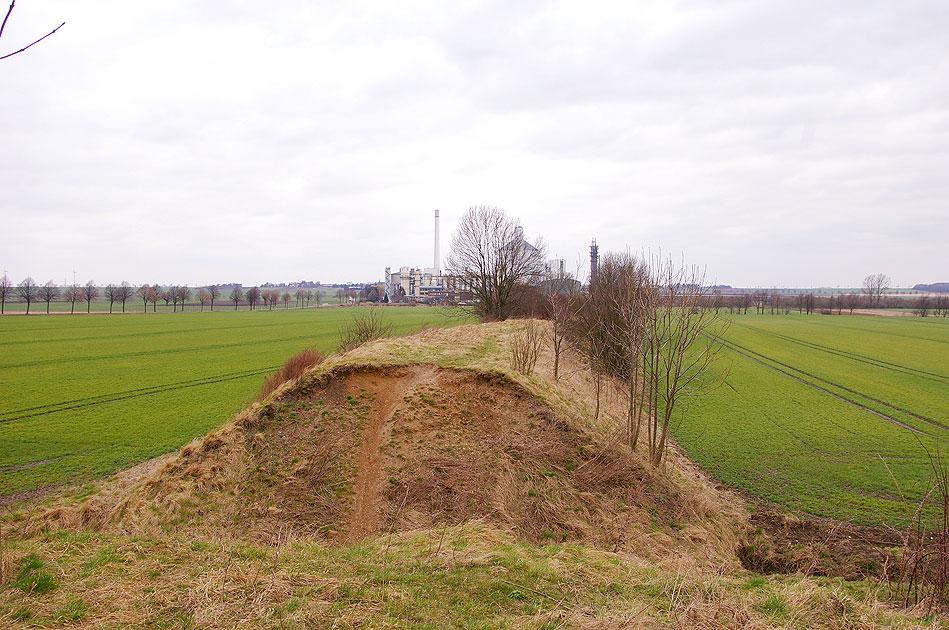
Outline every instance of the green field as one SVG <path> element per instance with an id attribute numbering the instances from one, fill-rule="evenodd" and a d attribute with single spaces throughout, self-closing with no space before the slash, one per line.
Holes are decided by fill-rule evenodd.
<path id="1" fill-rule="evenodd" d="M 941 318 L 902 318 L 847 316 L 751 315 L 731 317 L 718 370 L 727 370 L 727 383 L 706 397 L 694 400 L 673 433 L 688 454 L 725 483 L 795 509 L 876 525 L 903 520 L 899 492 L 886 464 L 908 497 L 918 501 L 931 467 L 925 449 L 932 452 L 949 441 L 949 321 Z"/>
<path id="2" fill-rule="evenodd" d="M 0 497 L 91 478 L 171 450 L 221 424 L 254 399 L 265 377 L 279 367 L 289 356 L 306 347 L 334 351 L 339 332 L 359 309 L 347 308 L 290 310 L 110 316 L 2 317 L 0 325 Z M 450 325 L 468 322 L 456 312 L 422 307 L 386 309 L 385 315 L 399 333 L 429 325 Z"/>

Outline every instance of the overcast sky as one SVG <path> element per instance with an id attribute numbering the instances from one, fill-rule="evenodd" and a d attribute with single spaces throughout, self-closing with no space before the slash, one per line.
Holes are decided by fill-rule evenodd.
<path id="1" fill-rule="evenodd" d="M 898 286 L 949 280 L 949 2 L 874 1 L 544 2 L 399 2 L 19 0 L 0 42 L 0 54 L 14 51 L 66 20 L 58 34 L 0 64 L 0 262 L 15 283 L 29 274 L 37 280 L 121 281 L 190 284 L 310 280 L 333 282 L 381 279 L 385 266 L 432 266 L 433 209 L 441 209 L 443 259 L 460 215 L 472 204 L 496 205 L 521 220 L 528 238 L 543 235 L 552 253 L 585 276 L 591 237 L 605 250 L 662 250 L 707 267 L 709 277 L 734 286 L 857 286 L 868 273 L 887 272 Z"/>

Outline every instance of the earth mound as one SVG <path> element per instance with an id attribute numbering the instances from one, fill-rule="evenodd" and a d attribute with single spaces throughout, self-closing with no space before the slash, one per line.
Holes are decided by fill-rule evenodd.
<path id="1" fill-rule="evenodd" d="M 517 538 L 531 542 L 581 540 L 610 549 L 626 548 L 642 531 L 661 532 L 702 542 L 710 535 L 703 527 L 706 507 L 616 441 L 604 441 L 556 412 L 520 385 L 498 374 L 425 365 L 374 367 L 348 365 L 329 369 L 284 391 L 266 405 L 250 409 L 224 428 L 182 448 L 149 476 L 119 492 L 103 492 L 77 509 L 48 513 L 44 521 L 71 521 L 135 534 L 179 530 L 268 541 L 284 532 L 346 544 L 387 532 L 425 528 L 481 520 L 511 531 Z"/>

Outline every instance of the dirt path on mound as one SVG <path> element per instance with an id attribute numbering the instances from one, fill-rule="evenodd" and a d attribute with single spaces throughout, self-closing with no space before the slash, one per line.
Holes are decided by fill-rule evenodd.
<path id="1" fill-rule="evenodd" d="M 362 434 L 362 441 L 359 449 L 357 473 L 348 540 L 352 544 L 379 531 L 379 505 L 382 488 L 381 461 L 381 446 L 386 426 L 399 402 L 407 392 L 422 383 L 435 381 L 438 369 L 434 366 L 420 366 L 410 368 L 395 378 L 375 374 L 358 375 L 351 378 L 347 388 L 354 398 L 362 389 L 375 397 L 370 406 L 369 420 Z"/>

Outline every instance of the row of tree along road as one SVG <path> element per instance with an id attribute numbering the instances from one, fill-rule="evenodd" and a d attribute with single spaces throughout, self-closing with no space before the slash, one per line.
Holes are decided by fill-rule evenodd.
<path id="1" fill-rule="evenodd" d="M 296 308 L 322 305 L 323 293 L 317 290 L 297 290 L 292 294 L 288 291 L 263 289 L 256 287 L 230 289 L 225 296 L 219 287 L 213 286 L 193 290 L 186 286 L 141 285 L 136 287 L 127 282 L 99 287 L 92 280 L 84 285 L 59 286 L 52 281 L 39 285 L 30 276 L 14 286 L 5 275 L 0 278 L 0 314 L 5 313 L 6 302 L 16 299 L 26 304 L 26 314 L 29 314 L 34 304 L 45 304 L 45 312 L 50 314 L 52 302 L 70 303 L 70 314 L 82 309 L 84 304 L 86 313 L 91 313 L 92 303 L 101 298 L 109 302 L 109 314 L 121 307 L 121 312 L 125 312 L 127 303 L 132 300 L 140 300 L 146 313 L 150 304 L 153 312 L 157 312 L 158 303 L 163 301 L 165 307 L 171 306 L 173 312 L 184 311 L 185 306 L 196 300 L 202 312 L 206 307 L 213 311 L 216 304 L 233 305 L 235 310 L 242 304 L 253 310 L 258 307 L 272 309 L 281 305 L 289 309 L 291 301 Z"/>

